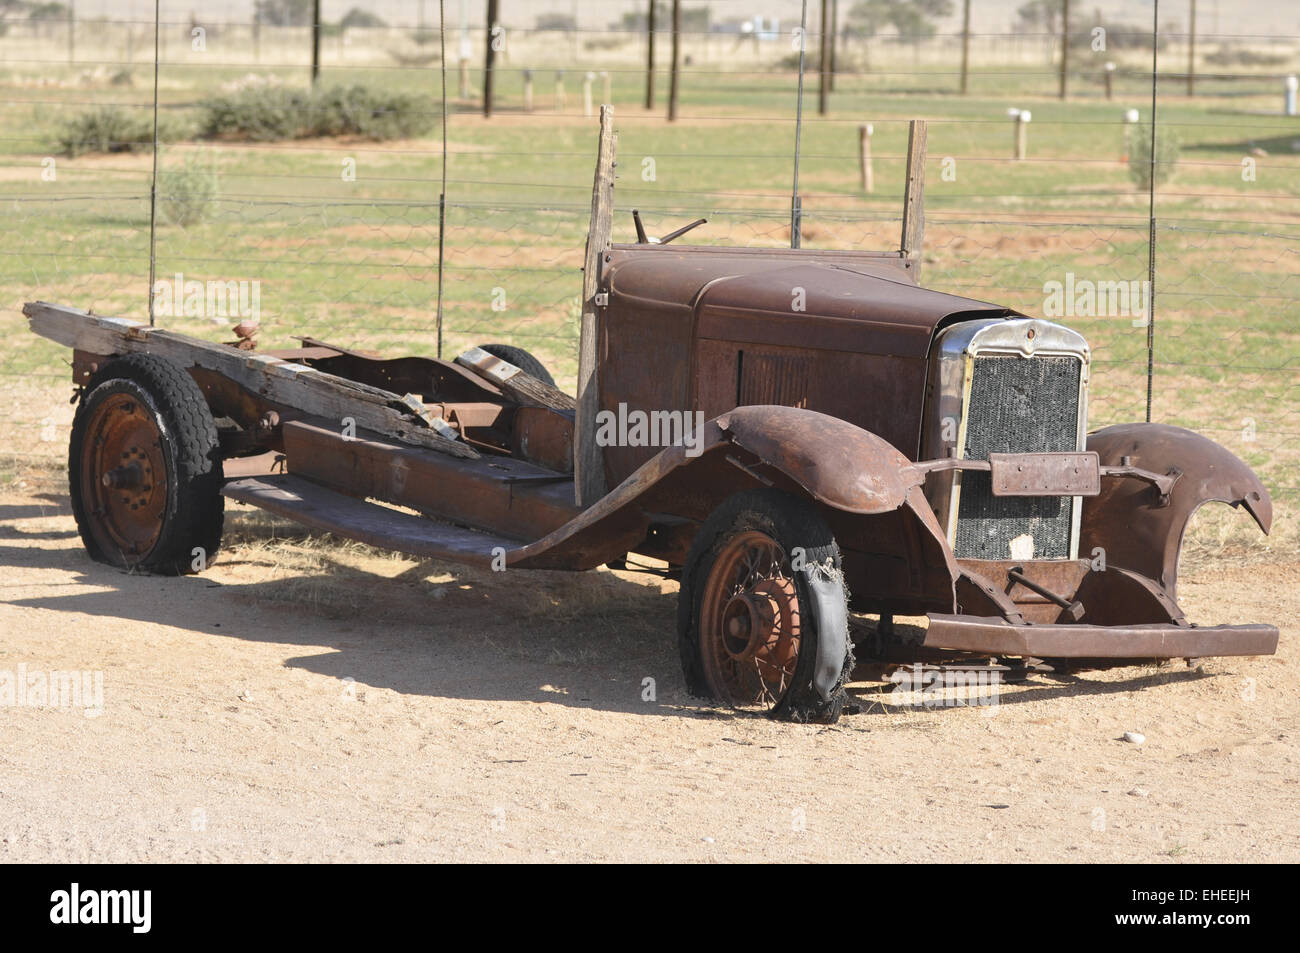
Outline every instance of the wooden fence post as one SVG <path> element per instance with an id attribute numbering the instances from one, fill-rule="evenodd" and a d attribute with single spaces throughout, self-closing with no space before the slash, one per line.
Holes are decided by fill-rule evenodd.
<path id="1" fill-rule="evenodd" d="M 914 261 L 912 276 L 919 282 L 925 221 L 924 215 L 925 166 L 927 143 L 927 122 L 923 120 L 912 120 L 909 125 L 908 151 L 901 240 L 901 257 Z"/>

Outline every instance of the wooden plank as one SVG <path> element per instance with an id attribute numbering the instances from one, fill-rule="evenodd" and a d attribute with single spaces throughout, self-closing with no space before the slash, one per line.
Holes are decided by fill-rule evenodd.
<path id="1" fill-rule="evenodd" d="M 590 506 L 604 495 L 606 491 L 602 451 L 596 442 L 596 417 L 599 410 L 598 363 L 598 312 L 596 297 L 600 290 L 602 269 L 611 243 L 615 160 L 617 141 L 613 128 L 613 107 L 606 104 L 601 107 L 599 144 L 594 180 L 584 271 L 574 454 L 575 480 L 575 499 L 581 506 Z"/>
<path id="2" fill-rule="evenodd" d="M 924 215 L 925 166 L 927 142 L 927 122 L 923 120 L 912 120 L 909 125 L 908 151 L 901 242 L 901 252 L 903 257 L 914 261 L 914 278 L 919 281 L 925 222 Z"/>
<path id="3" fill-rule="evenodd" d="M 507 395 L 521 405 L 549 408 L 562 412 L 573 413 L 576 408 L 576 400 L 552 385 L 524 372 L 518 367 L 505 361 L 478 347 L 474 347 L 457 357 L 456 361 L 495 385 Z"/>
<path id="4" fill-rule="evenodd" d="M 433 431 L 413 413 L 397 409 L 402 403 L 399 395 L 298 364 L 157 328 L 129 320 L 93 315 L 78 309 L 41 302 L 28 302 L 23 309 L 34 332 L 71 348 L 96 354 L 150 353 L 173 361 L 183 368 L 200 367 L 216 372 L 263 398 L 342 425 L 350 418 L 356 426 L 415 445 L 465 458 L 478 458 L 478 451 L 458 440 L 451 440 Z"/>

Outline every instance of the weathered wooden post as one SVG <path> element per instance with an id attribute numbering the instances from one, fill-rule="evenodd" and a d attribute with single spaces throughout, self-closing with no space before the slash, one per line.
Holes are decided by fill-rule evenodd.
<path id="1" fill-rule="evenodd" d="M 1104 77 L 1105 97 L 1108 101 L 1113 99 L 1113 78 L 1116 67 L 1115 63 L 1111 61 L 1106 61 L 1104 68 Z"/>
<path id="2" fill-rule="evenodd" d="M 909 126 L 907 164 L 900 249 L 902 257 L 913 262 L 913 278 L 919 282 L 925 222 L 924 211 L 925 167 L 928 125 L 925 120 L 911 120 Z"/>
<path id="3" fill-rule="evenodd" d="M 581 328 L 574 437 L 574 475 L 575 501 L 582 507 L 590 506 L 603 497 L 606 491 L 602 449 L 596 442 L 596 417 L 599 411 L 598 365 L 598 343 L 600 312 L 605 302 L 596 300 L 601 291 L 601 273 L 611 245 L 614 178 L 617 138 L 613 128 L 613 106 L 603 104 L 600 111 L 600 128 L 583 277 Z"/>
<path id="4" fill-rule="evenodd" d="M 533 109 L 533 78 L 531 70 L 523 70 L 523 104 L 525 112 L 531 112 Z"/>

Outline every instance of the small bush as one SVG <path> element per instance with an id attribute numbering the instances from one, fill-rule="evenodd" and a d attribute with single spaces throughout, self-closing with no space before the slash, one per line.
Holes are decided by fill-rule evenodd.
<path id="1" fill-rule="evenodd" d="M 89 153 L 147 152 L 152 148 L 153 128 L 152 114 L 146 110 L 134 110 L 113 106 L 102 106 L 82 112 L 66 122 L 59 134 L 58 141 L 60 151 L 70 158 Z"/>
<path id="2" fill-rule="evenodd" d="M 185 228 L 200 223 L 214 212 L 217 205 L 219 178 L 213 162 L 198 154 L 192 153 L 176 168 L 159 170 L 158 179 L 158 205 L 163 216 L 168 222 Z"/>
<path id="3" fill-rule="evenodd" d="M 1139 191 L 1146 192 L 1151 188 L 1151 162 L 1150 124 L 1136 124 L 1129 130 L 1128 171 Z M 1168 181 L 1174 176 L 1181 150 L 1181 143 L 1176 133 L 1168 127 L 1163 127 L 1157 133 L 1156 139 L 1154 179 L 1156 188 Z"/>
<path id="4" fill-rule="evenodd" d="M 276 87 L 237 90 L 209 101 L 203 105 L 203 117 L 200 123 L 201 134 L 206 137 L 272 141 L 320 136 L 334 137 L 351 135 L 380 140 L 411 137 L 427 131 L 433 125 L 434 111 L 430 100 L 398 93 L 376 91 L 359 85 L 307 91 Z"/>

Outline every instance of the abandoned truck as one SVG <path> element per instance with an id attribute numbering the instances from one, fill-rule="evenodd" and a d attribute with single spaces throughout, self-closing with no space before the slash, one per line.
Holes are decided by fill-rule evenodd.
<path id="1" fill-rule="evenodd" d="M 833 721 L 841 711 L 853 658 L 849 612 L 879 614 L 877 649 L 888 650 L 893 615 L 927 616 L 923 638 L 900 648 L 925 658 L 1031 660 L 1095 667 L 1145 660 L 1273 653 L 1279 633 L 1270 625 L 1195 626 L 1175 602 L 1179 552 L 1188 519 L 1207 500 L 1243 507 L 1268 533 L 1271 499 L 1257 476 L 1228 450 L 1186 429 L 1138 422 L 1087 432 L 1090 348 L 1074 330 L 998 306 L 921 288 L 912 279 L 913 262 L 896 254 L 637 244 L 606 245 L 595 280 L 594 323 L 584 337 L 579 401 L 555 389 L 545 369 L 527 352 L 487 345 L 448 361 L 417 357 L 383 358 L 309 339 L 291 351 L 260 352 L 40 302 L 25 306 L 33 331 L 71 347 L 79 398 L 68 457 L 71 502 L 85 547 L 98 560 L 135 570 L 186 574 L 210 563 L 221 542 L 224 497 L 251 504 L 318 529 L 410 554 L 496 568 L 570 570 L 623 565 L 630 553 L 661 560 L 681 583 L 677 624 L 685 682 L 698 695 L 796 720 Z M 670 446 L 597 438 L 597 417 L 678 411 L 705 422 Z"/>

